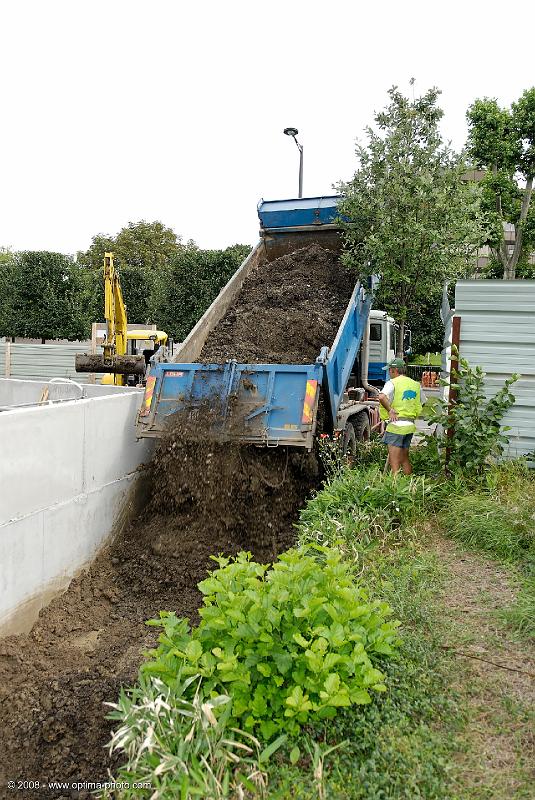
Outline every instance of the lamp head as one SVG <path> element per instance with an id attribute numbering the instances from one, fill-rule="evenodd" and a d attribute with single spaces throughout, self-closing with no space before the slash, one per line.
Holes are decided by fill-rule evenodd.
<path id="1" fill-rule="evenodd" d="M 298 130 L 294 127 L 288 127 L 284 129 L 284 134 L 294 137 L 298 134 Z"/>

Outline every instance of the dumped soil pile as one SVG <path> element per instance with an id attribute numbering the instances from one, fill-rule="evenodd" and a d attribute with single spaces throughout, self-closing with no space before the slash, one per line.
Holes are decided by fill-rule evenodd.
<path id="1" fill-rule="evenodd" d="M 94 562 L 89 571 L 73 581 L 67 592 L 43 610 L 31 633 L 0 640 L 0 701 L 3 711 L 3 746 L 0 751 L 0 798 L 9 780 L 105 781 L 108 770 L 118 766 L 111 762 L 104 747 L 110 736 L 111 723 L 104 719 L 106 701 L 116 701 L 120 686 L 134 683 L 143 652 L 155 644 L 157 632 L 143 623 L 164 608 L 195 621 L 201 598 L 196 586 L 215 565 L 209 556 L 220 553 L 233 554 L 244 548 L 252 551 L 257 559 L 268 561 L 293 543 L 293 525 L 316 477 L 316 466 L 313 457 L 276 450 L 265 451 L 185 439 L 178 428 L 160 445 L 148 470 L 152 495 L 144 514 L 127 528 Z M 90 797 L 89 793 L 39 789 L 26 791 L 24 797 Z"/>
<path id="2" fill-rule="evenodd" d="M 318 476 L 315 458 L 306 454 L 216 444 L 199 435 L 197 422 L 193 438 L 176 419 L 176 426 L 160 444 L 146 474 L 150 500 L 143 514 L 118 534 L 113 543 L 100 554 L 88 571 L 72 581 L 67 591 L 42 611 L 30 634 L 0 640 L 0 699 L 3 715 L 3 746 L 0 750 L 0 797 L 8 796 L 7 780 L 40 781 L 40 788 L 25 790 L 24 797 L 47 798 L 91 797 L 90 792 L 45 788 L 49 781 L 104 781 L 118 763 L 112 763 L 105 749 L 112 725 L 105 718 L 104 702 L 116 701 L 120 687 L 134 683 L 143 652 L 155 644 L 158 632 L 144 624 L 161 610 L 172 610 L 195 623 L 201 598 L 196 586 L 215 565 L 209 556 L 251 550 L 258 560 L 269 561 L 293 543 L 296 518 Z M 201 358 L 218 363 L 231 357 L 245 361 L 312 362 L 323 345 L 332 343 L 354 283 L 332 252 L 311 246 L 257 269 L 248 279 L 238 300 L 208 339 Z M 80 531 L 72 531 L 73 538 L 84 534 Z"/>
<path id="3" fill-rule="evenodd" d="M 355 284 L 355 276 L 340 264 L 337 254 L 315 244 L 258 266 L 247 278 L 238 297 L 227 313 L 209 336 L 200 355 L 200 360 L 210 363 L 221 363 L 231 358 L 247 363 L 313 363 L 319 354 L 321 347 L 332 344 Z"/>

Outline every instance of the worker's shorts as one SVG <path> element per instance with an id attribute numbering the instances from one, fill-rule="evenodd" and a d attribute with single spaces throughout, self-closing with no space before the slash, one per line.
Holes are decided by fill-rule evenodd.
<path id="1" fill-rule="evenodd" d="M 397 447 L 405 449 L 409 448 L 413 437 L 413 433 L 405 434 L 406 435 L 392 433 L 387 431 L 384 434 L 382 439 L 383 443 Z"/>

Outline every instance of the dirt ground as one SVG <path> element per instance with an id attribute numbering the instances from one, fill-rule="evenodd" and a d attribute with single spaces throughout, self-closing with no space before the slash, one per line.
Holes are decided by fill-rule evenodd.
<path id="1" fill-rule="evenodd" d="M 459 797 L 476 800 L 525 800 L 535 797 L 535 738 L 534 734 L 535 684 L 535 648 L 527 642 L 514 638 L 500 621 L 497 612 L 511 605 L 515 596 L 511 575 L 504 567 L 480 555 L 466 550 L 449 540 L 439 539 L 435 545 L 440 560 L 448 570 L 447 590 L 444 595 L 444 616 L 448 630 L 444 646 L 452 650 L 458 669 L 455 689 L 463 696 L 467 722 L 463 736 L 464 747 L 457 757 Z"/>
<path id="2" fill-rule="evenodd" d="M 6 781 L 102 781 L 115 766 L 104 749 L 112 726 L 104 717 L 104 701 L 116 701 L 120 686 L 134 683 L 143 652 L 154 644 L 158 632 L 144 624 L 161 610 L 172 610 L 195 621 L 200 598 L 196 585 L 213 565 L 210 555 L 250 549 L 259 560 L 269 561 L 293 542 L 295 520 L 318 476 L 314 457 L 275 450 L 218 445 L 202 439 L 191 441 L 178 425 L 159 446 L 148 472 L 153 497 L 145 511 L 95 560 L 88 572 L 72 581 L 67 591 L 43 610 L 30 633 L 0 640 L 0 701 L 2 709 L 3 737 L 0 759 L 0 797 L 11 796 Z M 203 358 L 219 361 L 229 357 L 250 361 L 306 362 L 316 358 L 322 345 L 332 342 L 354 283 L 331 252 L 313 246 L 257 270 L 244 286 L 241 297 L 206 343 Z M 39 790 L 22 792 L 22 797 L 89 797 L 87 793 Z"/>

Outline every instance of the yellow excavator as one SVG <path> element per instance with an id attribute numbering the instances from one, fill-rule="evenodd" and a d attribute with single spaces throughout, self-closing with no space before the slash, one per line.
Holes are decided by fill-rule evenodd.
<path id="1" fill-rule="evenodd" d="M 132 330 L 128 330 L 127 311 L 124 301 L 118 272 L 114 265 L 113 253 L 104 253 L 104 284 L 106 335 L 103 345 L 103 353 L 77 354 L 75 358 L 75 368 L 77 372 L 90 373 L 104 373 L 101 383 L 122 386 L 142 383 L 151 358 L 157 353 L 160 360 L 167 360 L 168 335 L 163 331 L 146 328 Z M 141 354 L 138 353 L 138 342 L 151 342 L 152 347 L 145 348 Z"/>

